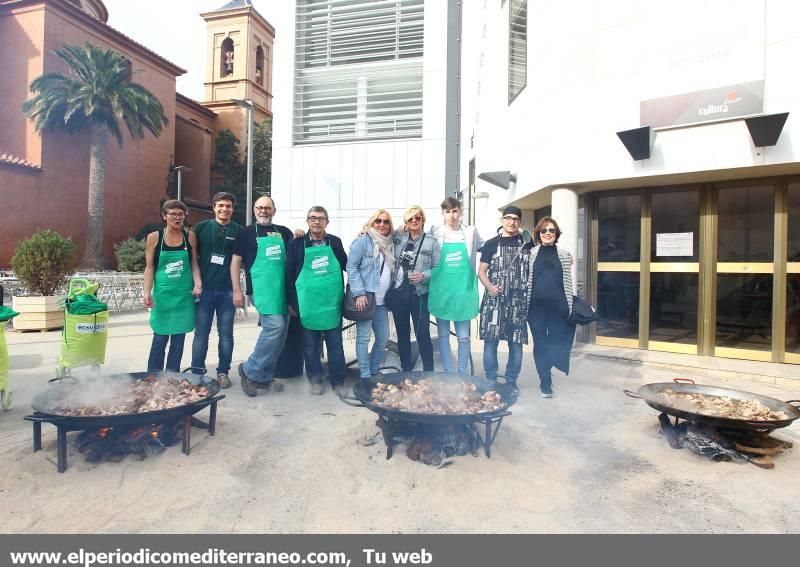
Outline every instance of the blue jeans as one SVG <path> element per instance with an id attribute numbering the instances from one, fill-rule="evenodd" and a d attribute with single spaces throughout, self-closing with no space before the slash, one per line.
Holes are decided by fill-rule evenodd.
<path id="1" fill-rule="evenodd" d="M 246 375 L 252 382 L 269 383 L 273 378 L 276 363 L 283 347 L 287 334 L 288 326 L 287 315 L 259 315 L 259 320 L 261 327 L 261 331 L 257 339 L 253 352 L 243 366 Z"/>
<path id="2" fill-rule="evenodd" d="M 184 349 L 185 333 L 169 335 L 154 334 L 149 355 L 147 370 L 149 372 L 160 372 L 164 370 L 164 361 L 166 348 L 169 341 L 169 350 L 166 363 L 166 371 L 180 372 L 180 365 Z"/>
<path id="3" fill-rule="evenodd" d="M 385 305 L 377 305 L 373 320 L 361 321 L 357 322 L 356 352 L 360 371 L 360 378 L 369 378 L 376 373 L 384 358 L 385 348 L 389 338 L 389 330 L 388 311 Z M 371 353 L 369 351 L 369 343 L 371 331 L 374 331 L 375 339 Z"/>
<path id="4" fill-rule="evenodd" d="M 304 329 L 303 335 L 304 347 L 304 359 L 307 376 L 311 384 L 321 384 L 323 380 L 323 370 L 321 362 L 321 344 L 324 337 L 327 348 L 329 379 L 332 386 L 344 384 L 345 372 L 346 368 L 342 340 L 342 328 L 340 323 L 336 328 L 322 331 Z"/>
<path id="5" fill-rule="evenodd" d="M 461 374 L 466 374 L 471 350 L 470 331 L 470 321 L 453 321 L 457 338 L 458 349 L 457 372 Z M 450 346 L 450 321 L 448 320 L 437 318 L 437 322 L 439 349 L 443 367 L 445 372 L 453 372 L 451 347 Z"/>
<path id="6" fill-rule="evenodd" d="M 410 336 L 412 322 L 419 351 L 419 356 L 422 360 L 424 371 L 434 371 L 433 356 L 433 348 L 430 333 L 430 317 L 428 309 L 428 294 L 418 295 L 412 292 L 410 304 L 405 308 L 394 311 L 394 321 L 397 334 L 399 355 L 401 362 L 402 371 L 413 371 L 416 361 L 412 361 L 412 354 Z"/>
<path id="7" fill-rule="evenodd" d="M 196 374 L 200 374 L 202 369 L 206 368 L 206 358 L 210 332 L 215 313 L 217 322 L 218 344 L 218 361 L 217 373 L 229 373 L 234 346 L 233 331 L 233 326 L 236 308 L 233 304 L 231 290 L 221 290 L 203 289 L 196 311 L 196 323 L 192 348 L 192 366 Z"/>
<path id="8" fill-rule="evenodd" d="M 496 380 L 498 375 L 498 357 L 497 352 L 499 340 L 495 339 L 486 339 L 484 342 L 483 362 L 486 378 L 490 380 Z M 516 383 L 518 377 L 520 373 L 522 364 L 522 344 L 509 342 L 509 355 L 506 367 L 505 378 L 508 383 Z"/>

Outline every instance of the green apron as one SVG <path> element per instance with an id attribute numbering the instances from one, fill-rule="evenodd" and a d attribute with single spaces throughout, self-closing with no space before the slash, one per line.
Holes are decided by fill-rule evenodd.
<path id="1" fill-rule="evenodd" d="M 431 314 L 441 319 L 452 321 L 469 321 L 476 317 L 479 311 L 477 277 L 473 268 L 470 264 L 468 251 L 465 243 L 452 242 L 442 244 L 439 264 L 432 269 L 429 287 L 428 307 Z"/>
<path id="2" fill-rule="evenodd" d="M 159 262 L 156 270 L 152 295 L 154 305 L 150 314 L 150 325 L 154 333 L 164 335 L 184 334 L 193 330 L 195 326 L 195 302 L 192 294 L 193 282 L 190 259 L 185 234 L 182 250 L 172 251 L 163 251 L 163 245 L 164 237 L 162 233 Z"/>
<path id="3" fill-rule="evenodd" d="M 260 315 L 285 315 L 287 311 L 287 306 L 285 290 L 285 269 L 286 251 L 282 235 L 273 233 L 262 237 L 257 237 L 258 252 L 254 262 L 250 269 L 250 273 L 253 289 L 253 298 L 255 307 Z"/>
<path id="4" fill-rule="evenodd" d="M 301 324 L 305 328 L 311 330 L 329 330 L 338 327 L 341 323 L 341 309 L 343 298 L 343 285 L 340 265 L 329 245 L 306 247 L 304 263 L 296 282 Z"/>

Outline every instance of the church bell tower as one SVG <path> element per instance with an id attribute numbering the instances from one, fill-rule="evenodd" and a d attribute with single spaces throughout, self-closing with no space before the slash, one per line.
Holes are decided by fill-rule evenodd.
<path id="1" fill-rule="evenodd" d="M 246 109 L 236 104 L 233 99 L 248 99 L 254 101 L 255 121 L 259 122 L 271 114 L 272 88 L 272 60 L 275 31 L 268 21 L 256 11 L 250 0 L 231 0 L 220 8 L 200 14 L 207 23 L 207 44 L 205 74 L 205 101 L 201 104 L 218 114 L 219 129 L 230 128 L 244 145 L 247 138 L 247 126 Z"/>

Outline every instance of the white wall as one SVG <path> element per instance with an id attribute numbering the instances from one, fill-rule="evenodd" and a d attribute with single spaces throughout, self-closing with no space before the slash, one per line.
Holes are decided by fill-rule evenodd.
<path id="1" fill-rule="evenodd" d="M 462 177 L 466 180 L 469 159 L 476 158 L 476 172 L 499 170 L 518 172 L 516 191 L 503 191 L 478 180 L 477 191 L 488 191 L 492 197 L 477 203 L 478 218 L 487 226 L 496 223 L 496 208 L 546 186 L 580 184 L 592 181 L 781 164 L 800 161 L 792 140 L 800 135 L 800 78 L 795 65 L 800 56 L 799 4 L 780 0 L 731 0 L 716 17 L 708 17 L 717 4 L 678 0 L 666 3 L 623 0 L 611 1 L 528 2 L 528 83 L 512 105 L 507 105 L 508 1 L 478 0 L 464 3 L 464 17 Z M 743 120 L 658 131 L 652 158 L 635 163 L 614 133 L 639 126 L 639 101 L 763 78 L 766 82 L 765 113 L 791 112 L 776 148 L 754 148 Z"/>
<path id="2" fill-rule="evenodd" d="M 276 28 L 274 63 L 274 101 L 272 190 L 279 210 L 276 222 L 293 227 L 305 228 L 306 210 L 313 205 L 322 205 L 328 210 L 331 220 L 328 231 L 341 237 L 347 246 L 375 208 L 388 208 L 397 222 L 408 205 L 418 204 L 425 208 L 429 219 L 438 219 L 439 204 L 444 197 L 446 52 L 446 2 L 439 0 L 426 0 L 423 75 L 423 133 L 421 139 L 318 144 L 293 146 L 291 131 L 294 42 L 294 0 L 284 0 L 286 7 L 279 21 L 272 21 Z"/>

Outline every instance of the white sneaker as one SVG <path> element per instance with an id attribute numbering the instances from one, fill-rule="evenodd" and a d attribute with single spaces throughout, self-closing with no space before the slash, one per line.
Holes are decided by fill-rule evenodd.
<path id="1" fill-rule="evenodd" d="M 540 393 L 541 398 L 552 398 L 554 394 L 550 393 L 546 393 L 542 392 L 543 393 Z"/>

